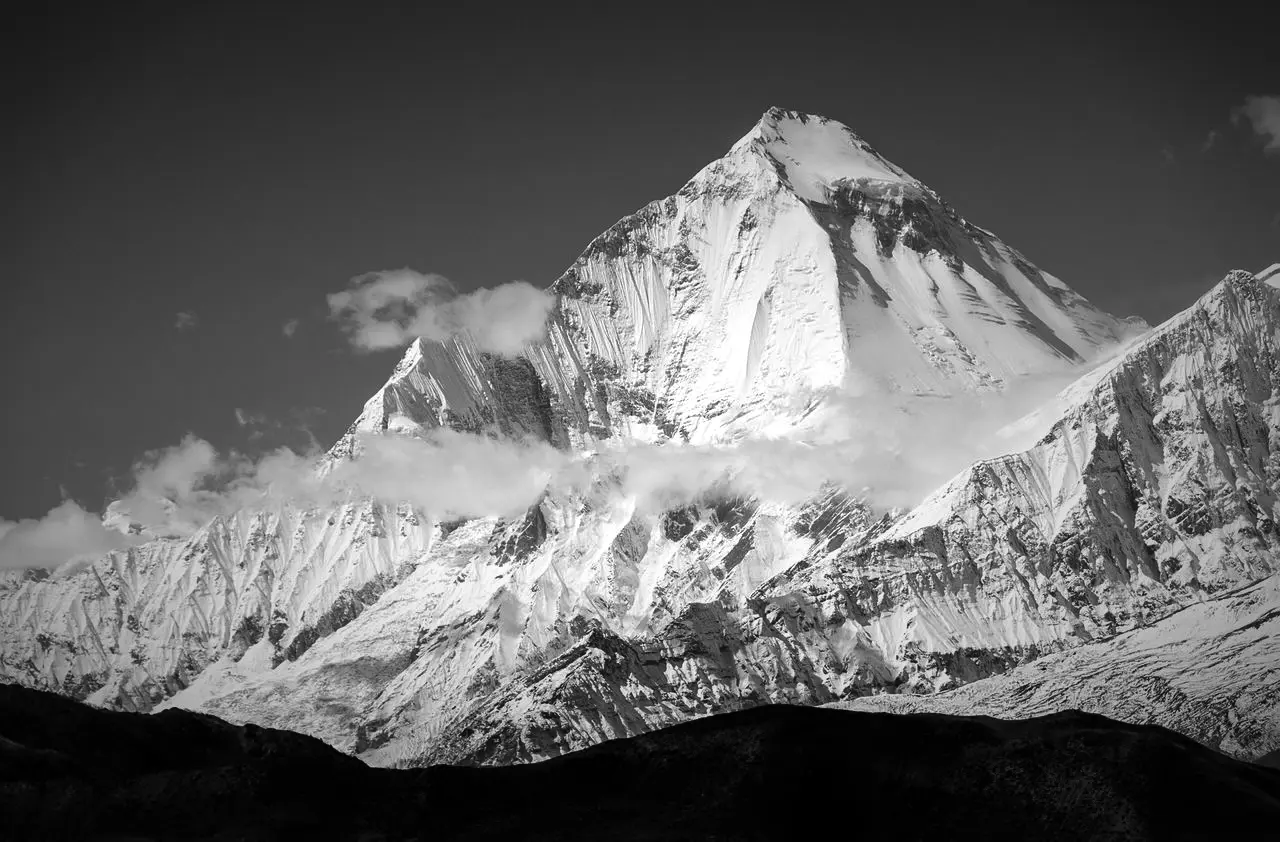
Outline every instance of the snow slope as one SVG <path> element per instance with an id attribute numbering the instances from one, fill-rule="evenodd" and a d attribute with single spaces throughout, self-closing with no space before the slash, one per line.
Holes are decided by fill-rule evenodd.
<path id="1" fill-rule="evenodd" d="M 832 704 L 836 707 L 906 713 L 930 712 L 1024 718 L 1073 709 L 1107 716 L 1136 724 L 1156 724 L 1184 734 L 1234 756 L 1252 760 L 1280 748 L 1280 577 L 1273 576 L 1190 606 L 1158 623 L 1038 659 L 1010 671 L 939 694 L 925 695 L 885 694 Z"/>

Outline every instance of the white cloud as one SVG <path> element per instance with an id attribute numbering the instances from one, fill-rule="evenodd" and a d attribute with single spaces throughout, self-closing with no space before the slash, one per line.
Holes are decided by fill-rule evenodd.
<path id="1" fill-rule="evenodd" d="M 871 384 L 826 394 L 802 436 L 774 439 L 748 438 L 728 446 L 602 442 L 593 453 L 569 453 L 538 441 L 515 441 L 437 428 L 422 435 L 366 434 L 357 439 L 356 458 L 326 465 L 317 447 L 304 455 L 282 448 L 253 460 L 234 451 L 221 455 L 209 442 L 191 435 L 175 446 L 149 452 L 133 466 L 133 489 L 111 507 L 111 522 L 137 523 L 152 535 L 188 535 L 215 517 L 246 507 L 329 505 L 354 497 L 409 504 L 443 518 L 517 515 L 549 491 L 588 497 L 611 489 L 634 497 L 640 510 L 654 512 L 717 496 L 751 496 L 784 503 L 799 503 L 830 485 L 840 486 L 879 509 L 911 507 L 975 461 L 1027 449 L 1045 432 L 1038 423 L 1009 424 L 1047 401 L 1081 371 L 1059 376 L 1028 378 L 999 393 L 945 397 L 902 395 Z M 73 503 L 66 503 L 39 521 L 0 522 L 0 564 L 7 566 L 55 566 L 79 555 L 122 548 L 131 541 Z M 248 427 L 266 416 L 238 408 L 237 421 Z M 816 395 L 796 394 L 797 405 L 810 406 Z M 1045 411 L 1043 418 L 1057 418 L 1057 411 Z"/>
<path id="2" fill-rule="evenodd" d="M 365 435 L 358 442 L 358 458 L 338 465 L 326 479 L 332 490 L 346 491 L 392 503 L 405 502 L 443 517 L 470 517 L 518 514 L 536 502 L 550 484 L 566 485 L 583 478 L 580 458 L 541 442 L 519 442 L 445 430 L 436 430 L 422 438 L 392 435 Z"/>
<path id="3" fill-rule="evenodd" d="M 1246 119 L 1256 134 L 1265 141 L 1264 150 L 1268 153 L 1280 153 L 1280 95 L 1267 95 L 1263 96 L 1247 96 L 1243 104 L 1233 109 L 1231 116 L 1234 124 Z"/>
<path id="4" fill-rule="evenodd" d="M 291 318 L 283 323 L 282 328 L 283 335 L 288 338 L 292 338 L 297 331 L 300 325 L 300 320 L 297 318 Z"/>
<path id="5" fill-rule="evenodd" d="M 52 568 L 79 557 L 122 549 L 134 542 L 125 534 L 106 528 L 99 517 L 88 512 L 72 501 L 68 500 L 53 508 L 42 518 L 21 520 L 16 522 L 0 520 L 0 569 L 35 567 Z"/>
<path id="6" fill-rule="evenodd" d="M 238 426 L 242 427 L 257 426 L 267 421 L 265 414 L 255 412 L 237 407 L 233 410 Z"/>
<path id="7" fill-rule="evenodd" d="M 198 326 L 198 317 L 196 313 L 192 311 L 181 311 L 176 314 L 175 323 L 175 328 L 180 331 L 191 330 Z"/>
<path id="8" fill-rule="evenodd" d="M 1213 129 L 1208 134 L 1201 147 L 1201 153 L 1208 153 L 1216 144 L 1220 137 L 1220 133 L 1217 129 Z"/>
<path id="9" fill-rule="evenodd" d="M 545 336 L 547 319 L 555 303 L 554 295 L 524 282 L 518 281 L 462 294 L 443 276 L 420 273 L 407 269 L 371 273 L 354 279 L 347 289 L 327 296 L 331 317 L 339 322 L 356 348 L 373 351 L 401 346 L 419 337 L 440 342 L 463 333 L 471 334 L 479 350 L 508 355 L 518 354 L 526 344 Z"/>
<path id="10" fill-rule="evenodd" d="M 206 525 L 212 518 L 251 506 L 286 502 L 292 494 L 303 505 L 309 500 L 307 482 L 315 467 L 314 454 L 300 455 L 284 448 L 253 459 L 235 451 L 221 454 L 209 442 L 189 434 L 179 445 L 149 452 L 133 468 L 134 488 L 110 506 L 117 514 L 157 535 L 185 536 Z"/>
<path id="11" fill-rule="evenodd" d="M 193 530 L 221 511 L 221 495 L 208 489 L 207 485 L 218 476 L 228 471 L 229 467 L 208 441 L 188 435 L 179 445 L 149 452 L 133 466 L 134 488 L 115 505 L 136 522 L 154 531 L 170 534 L 184 534 Z"/>

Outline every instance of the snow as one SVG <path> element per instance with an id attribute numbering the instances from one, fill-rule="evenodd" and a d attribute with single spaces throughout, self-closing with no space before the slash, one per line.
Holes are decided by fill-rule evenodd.
<path id="1" fill-rule="evenodd" d="M 890 183 L 917 183 L 910 176 L 882 157 L 846 127 L 836 121 L 772 107 L 754 129 L 738 145 L 748 144 L 783 166 L 788 183 L 805 200 L 824 202 L 832 189 L 840 181 L 867 179 Z"/>
<path id="2" fill-rule="evenodd" d="M 1181 732 L 1226 753 L 1252 760 L 1280 748 L 1280 701 L 1274 689 L 1280 686 L 1280 576 L 1273 576 L 1189 606 L 1154 624 L 1039 659 L 1006 673 L 936 695 L 879 695 L 830 705 L 845 709 L 1026 718 L 1074 709 L 1104 715 L 1137 724 L 1156 724 Z"/>

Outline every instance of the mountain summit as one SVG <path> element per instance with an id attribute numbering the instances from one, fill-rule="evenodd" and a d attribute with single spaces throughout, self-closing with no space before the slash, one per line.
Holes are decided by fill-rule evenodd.
<path id="1" fill-rule="evenodd" d="M 767 110 L 755 127 L 735 145 L 732 154 L 744 146 L 772 161 L 786 184 L 804 200 L 824 203 L 845 184 L 855 181 L 872 181 L 920 186 L 918 182 L 898 167 L 881 156 L 849 128 L 838 122 L 821 116 L 773 107 Z"/>

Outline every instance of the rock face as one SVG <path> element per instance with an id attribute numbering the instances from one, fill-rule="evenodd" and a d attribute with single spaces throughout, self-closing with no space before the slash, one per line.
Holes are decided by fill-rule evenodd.
<path id="1" fill-rule="evenodd" d="M 1088 366 L 1144 326 L 1108 316 L 948 205 L 836 122 L 772 109 L 751 132 L 674 196 L 647 206 L 598 237 L 553 288 L 560 298 L 547 337 L 513 360 L 479 353 L 468 339 L 415 343 L 328 458 L 331 464 L 359 457 L 361 434 L 411 435 L 442 427 L 589 449 L 620 441 L 728 444 L 748 435 L 805 435 L 842 411 L 841 396 L 930 395 L 942 400 L 999 392 L 1024 375 L 1082 378 L 1021 425 L 1034 447 L 970 467 L 908 514 L 875 512 L 866 501 L 833 489 L 800 505 L 708 497 L 669 511 L 650 511 L 619 491 L 574 492 L 554 487 L 522 517 L 439 523 L 428 513 L 359 502 L 328 509 L 245 512 L 216 520 L 189 540 L 159 539 L 84 567 L 0 578 L 0 677 L 125 709 L 188 707 L 309 734 L 380 765 L 531 761 L 698 716 L 771 702 L 823 703 L 885 691 L 935 691 L 981 679 L 1040 656 L 1111 636 L 1274 572 L 1277 292 L 1246 273 L 1234 273 L 1193 306 L 1099 369 Z"/>
<path id="2" fill-rule="evenodd" d="M 833 708 L 897 712 L 930 712 L 1017 718 L 1030 717 L 1075 708 L 1132 723 L 1158 724 L 1235 756 L 1257 760 L 1280 757 L 1280 576 L 1274 576 L 1191 606 L 1155 624 L 1052 654 L 998 675 L 934 695 L 885 694 L 832 703 Z"/>
<path id="3" fill-rule="evenodd" d="M 7 839 L 389 839 L 489 840 L 666 839 L 787 840 L 803 836 L 835 838 L 853 826 L 874 837 L 922 839 L 1165 840 L 1248 837 L 1280 818 L 1280 772 L 1232 760 L 1162 728 L 1130 725 L 1075 712 L 1015 722 L 935 715 L 908 716 L 774 706 L 704 719 L 535 764 L 483 769 L 445 767 L 408 771 L 375 770 L 299 734 L 227 724 L 210 716 L 175 710 L 152 716 L 103 711 L 22 688 L 0 686 L 0 802 Z M 1223 810 L 1183 810 L 1187 792 Z M 802 814 L 775 805 L 810 805 Z"/>

